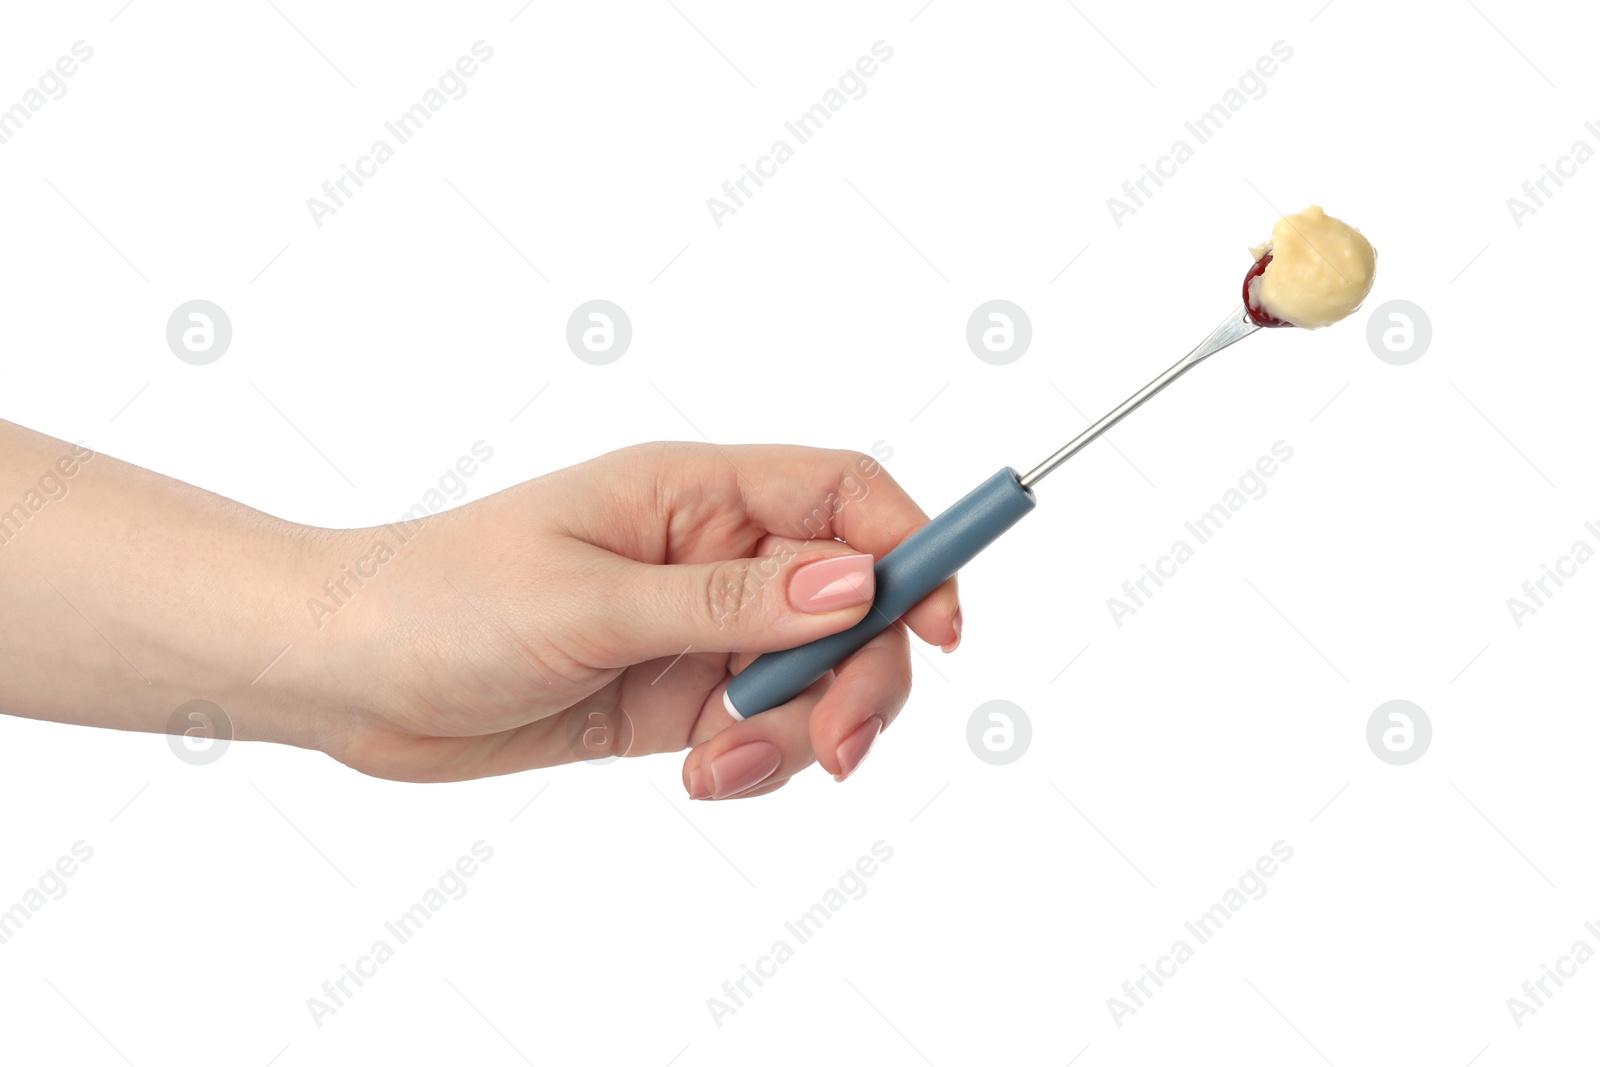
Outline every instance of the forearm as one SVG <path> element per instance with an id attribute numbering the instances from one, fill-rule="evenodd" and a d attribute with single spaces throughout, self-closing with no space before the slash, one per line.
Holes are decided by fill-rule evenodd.
<path id="1" fill-rule="evenodd" d="M 302 616 L 310 561 L 319 533 L 260 513 L 211 493 L 6 422 L 0 422 L 0 656 L 0 711 L 42 719 L 136 730 L 163 731 L 176 708 L 192 699 L 208 699 L 227 712 L 235 736 L 264 738 L 319 748 L 323 726 L 318 681 L 330 634 L 307 627 Z"/>

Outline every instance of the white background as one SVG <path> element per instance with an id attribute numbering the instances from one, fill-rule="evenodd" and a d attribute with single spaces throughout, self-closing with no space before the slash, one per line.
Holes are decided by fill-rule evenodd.
<path id="1" fill-rule="evenodd" d="M 911 704 L 858 775 L 841 787 L 816 770 L 755 803 L 689 804 L 673 756 L 439 787 L 371 781 L 313 752 L 240 744 L 206 767 L 177 760 L 163 738 L 17 721 L 0 723 L 0 909 L 14 903 L 80 839 L 94 856 L 0 953 L 0 1047 L 7 1062 L 303 1064 L 358 1062 L 1053 1064 L 1570 1062 L 1593 1047 L 1600 963 L 1586 965 L 1519 1029 L 1505 1003 L 1600 920 L 1600 868 L 1593 850 L 1597 562 L 1516 627 L 1505 601 L 1599 522 L 1591 308 L 1598 163 L 1586 165 L 1519 227 L 1505 201 L 1567 151 L 1596 113 L 1592 11 L 1535 3 L 1053 4 L 731 4 L 711 0 L 345 5 L 111 1 L 7 8 L 0 36 L 0 106 L 9 106 L 80 39 L 95 55 L 0 151 L 5 417 L 310 524 L 373 525 L 401 514 L 480 438 L 496 450 L 469 488 L 473 498 L 633 441 L 679 438 L 893 448 L 889 470 L 932 512 L 1005 464 L 1028 468 L 1187 350 L 1236 302 L 1248 254 L 1280 214 L 1315 202 L 1362 227 L 1381 252 L 1370 308 L 1401 298 L 1426 310 L 1434 336 L 1421 360 L 1393 367 L 1367 347 L 1368 310 L 1326 332 L 1264 331 L 1202 367 L 1040 486 L 1038 511 L 963 574 L 966 641 L 954 656 L 921 649 Z M 495 54 L 426 128 L 319 230 L 305 203 L 481 38 Z M 826 128 L 719 229 L 705 204 L 880 39 L 895 53 Z M 1115 626 L 1105 603 L 1280 440 L 1294 457 L 1140 612 Z M 306 1005 L 480 839 L 494 859 L 337 1013 L 315 1024 Z M 1108 1002 L 1281 839 L 1294 858 L 1143 1007 L 1116 1026 Z M 1115 226 L 1106 204 L 1281 39 L 1293 58 L 1136 213 Z M 707 1004 L 881 839 L 894 858 L 719 1027 Z M 565 348 L 566 317 L 592 297 L 626 308 L 635 340 L 614 365 L 589 366 Z M 235 339 L 214 365 L 182 364 L 165 346 L 166 317 L 195 297 L 226 309 Z M 969 313 L 993 297 L 1027 309 L 1034 342 L 1012 365 L 981 363 L 963 337 Z M 1434 741 L 1418 762 L 1391 767 L 1367 749 L 1368 716 L 1396 697 L 1426 709 Z M 997 768 L 968 750 L 967 718 L 993 698 L 1024 708 L 1034 736 L 1021 760 Z"/>

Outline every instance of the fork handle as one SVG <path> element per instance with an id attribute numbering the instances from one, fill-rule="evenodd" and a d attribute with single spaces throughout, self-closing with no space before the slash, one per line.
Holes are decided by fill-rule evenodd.
<path id="1" fill-rule="evenodd" d="M 1008 466 L 996 473 L 875 563 L 875 599 L 867 615 L 853 627 L 786 650 L 761 655 L 730 681 L 723 704 L 734 718 L 742 720 L 788 702 L 932 592 L 1036 506 L 1034 492 L 1021 484 L 1018 472 Z"/>

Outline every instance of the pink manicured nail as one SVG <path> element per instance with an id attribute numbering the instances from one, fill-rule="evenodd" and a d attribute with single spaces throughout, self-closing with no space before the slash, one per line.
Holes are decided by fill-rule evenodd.
<path id="1" fill-rule="evenodd" d="M 840 766 L 840 773 L 834 777 L 836 781 L 844 781 L 860 766 L 874 744 L 884 725 L 884 721 L 879 715 L 873 715 L 846 737 L 839 745 L 836 751 L 836 756 Z"/>
<path id="2" fill-rule="evenodd" d="M 951 653 L 959 646 L 961 637 L 962 619 L 962 612 L 959 607 L 952 619 L 952 628 L 955 636 L 953 640 L 945 645 L 941 646 L 941 650 L 945 653 Z"/>
<path id="3" fill-rule="evenodd" d="M 711 799 L 722 799 L 748 790 L 768 779 L 778 768 L 782 761 L 781 751 L 773 744 L 765 741 L 755 741 L 738 746 L 723 753 L 711 761 L 709 769 L 711 781 Z"/>
<path id="4" fill-rule="evenodd" d="M 689 782 L 688 786 L 689 800 L 700 800 L 709 798 L 712 792 L 706 787 L 704 773 L 698 763 L 689 770 Z"/>
<path id="5" fill-rule="evenodd" d="M 855 554 L 818 561 L 799 568 L 789 580 L 789 597 L 794 607 L 809 613 L 821 613 L 870 602 L 875 592 L 873 557 L 869 554 Z"/>

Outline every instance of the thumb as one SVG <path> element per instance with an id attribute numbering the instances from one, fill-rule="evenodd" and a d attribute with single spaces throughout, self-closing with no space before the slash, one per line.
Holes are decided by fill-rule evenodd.
<path id="1" fill-rule="evenodd" d="M 866 616 L 875 593 L 873 556 L 861 553 L 787 551 L 774 555 L 697 564 L 650 565 L 627 560 L 615 580 L 620 600 L 612 622 L 613 647 L 632 662 L 681 654 L 688 647 L 698 651 L 763 652 L 793 647 L 852 626 Z"/>

